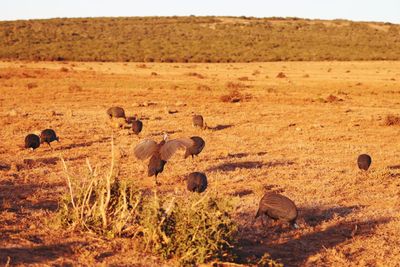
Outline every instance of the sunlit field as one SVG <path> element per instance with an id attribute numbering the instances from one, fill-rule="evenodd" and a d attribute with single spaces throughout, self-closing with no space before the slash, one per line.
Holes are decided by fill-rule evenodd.
<path id="1" fill-rule="evenodd" d="M 400 114 L 400 62 L 299 62 L 214 64 L 186 63 L 157 63 L 21 62 L 0 62 L 0 263 L 14 265 L 139 265 L 177 265 L 178 258 L 165 259 L 154 253 L 137 250 L 137 238 L 105 237 L 86 231 L 61 227 L 56 223 L 61 197 L 68 193 L 67 176 L 63 168 L 61 157 L 72 174 L 85 172 L 88 162 L 99 170 L 109 168 L 111 157 L 111 144 L 113 140 L 119 180 L 134 181 L 135 186 L 152 191 L 155 186 L 153 178 L 147 176 L 147 161 L 140 161 L 133 156 L 133 147 L 146 137 L 160 142 L 164 131 L 172 138 L 200 135 L 206 142 L 204 150 L 194 159 L 183 159 L 183 150 L 175 154 L 158 177 L 158 195 L 188 195 L 184 177 L 192 171 L 206 172 L 209 184 L 206 192 L 211 191 L 236 203 L 232 216 L 238 227 L 232 260 L 212 259 L 246 265 L 264 264 L 269 260 L 289 266 L 397 266 L 400 261 L 400 162 L 399 154 Z M 298 229 L 293 229 L 284 223 L 267 220 L 265 225 L 254 219 L 261 198 L 266 191 L 274 191 L 293 199 L 299 210 Z M 111 126 L 106 111 L 111 106 L 123 107 L 128 116 L 137 115 L 143 122 L 143 131 L 137 136 L 129 129 L 116 129 Z M 61 141 L 51 143 L 53 150 L 44 144 L 34 151 L 23 149 L 25 136 L 47 128 L 54 128 Z M 356 163 L 358 155 L 364 153 L 371 155 L 373 164 L 367 172 L 359 170 Z M 202 114 L 208 126 L 205 130 L 192 127 L 192 114 Z"/>

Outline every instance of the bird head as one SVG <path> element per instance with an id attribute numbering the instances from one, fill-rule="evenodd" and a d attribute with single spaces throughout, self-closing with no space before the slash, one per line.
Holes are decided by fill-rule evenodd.
<path id="1" fill-rule="evenodd" d="M 168 140 L 169 136 L 167 132 L 163 132 L 163 140 L 166 141 Z"/>

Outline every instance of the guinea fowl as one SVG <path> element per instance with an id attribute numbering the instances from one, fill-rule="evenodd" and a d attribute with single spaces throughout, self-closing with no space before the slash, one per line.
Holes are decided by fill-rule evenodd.
<path id="1" fill-rule="evenodd" d="M 150 157 L 150 160 L 148 166 L 148 177 L 155 176 L 155 182 L 157 185 L 157 175 L 163 171 L 164 166 L 167 162 L 178 149 L 183 148 L 187 148 L 193 146 L 194 142 L 191 138 L 180 138 L 168 140 L 168 135 L 164 132 L 163 139 L 159 144 L 155 140 L 146 139 L 139 143 L 134 149 L 134 154 L 139 160 L 144 160 Z"/>
<path id="2" fill-rule="evenodd" d="M 263 214 L 275 220 L 280 220 L 289 222 L 294 228 L 298 228 L 296 221 L 298 214 L 297 208 L 293 201 L 286 197 L 277 193 L 271 192 L 267 192 L 260 201 L 259 208 L 255 217 L 256 218 Z"/>
<path id="3" fill-rule="evenodd" d="M 192 118 L 192 123 L 194 127 L 199 127 L 197 128 L 205 129 L 207 127 L 205 123 L 204 122 L 203 116 L 201 115 L 193 115 Z"/>
<path id="4" fill-rule="evenodd" d="M 196 192 L 201 193 L 205 191 L 207 187 L 207 178 L 205 174 L 200 172 L 191 172 L 187 178 L 187 189 L 192 192 Z"/>
<path id="5" fill-rule="evenodd" d="M 194 136 L 189 139 L 193 140 L 193 145 L 189 147 L 187 147 L 184 157 L 185 159 L 191 155 L 193 160 L 194 156 L 198 156 L 198 155 L 203 149 L 205 145 L 205 141 L 200 137 L 198 136 Z"/>
<path id="6" fill-rule="evenodd" d="M 47 143 L 50 148 L 52 148 L 50 144 L 51 142 L 55 141 L 59 142 L 59 139 L 56 134 L 54 130 L 50 129 L 46 129 L 42 131 L 40 135 L 40 143 Z"/>
<path id="7" fill-rule="evenodd" d="M 368 170 L 370 166 L 372 161 L 371 157 L 367 154 L 362 154 L 358 156 L 357 162 L 359 169 L 367 171 Z"/>
<path id="8" fill-rule="evenodd" d="M 40 137 L 35 134 L 28 134 L 25 138 L 25 148 L 30 148 L 32 151 L 40 146 Z"/>
<path id="9" fill-rule="evenodd" d="M 125 118 L 125 113 L 124 109 L 120 107 L 114 106 L 115 107 L 110 107 L 107 111 L 107 113 L 110 119 L 113 118 Z"/>
<path id="10" fill-rule="evenodd" d="M 138 120 L 134 120 L 133 122 L 132 120 L 132 128 L 133 132 L 137 135 L 142 131 L 143 125 L 142 121 Z"/>

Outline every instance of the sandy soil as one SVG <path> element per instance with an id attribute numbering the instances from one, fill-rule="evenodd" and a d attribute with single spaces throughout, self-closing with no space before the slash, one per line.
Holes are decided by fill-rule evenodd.
<path id="1" fill-rule="evenodd" d="M 91 235 L 53 228 L 51 223 L 58 206 L 58 199 L 67 189 L 59 156 L 63 156 L 72 171 L 78 172 L 85 167 L 86 157 L 93 165 L 104 166 L 109 165 L 110 141 L 112 134 L 119 152 L 120 177 L 134 179 L 143 186 L 152 187 L 154 182 L 145 176 L 146 164 L 133 158 L 132 148 L 142 138 L 149 137 L 160 141 L 162 131 L 168 131 L 174 137 L 201 135 L 206 141 L 206 147 L 196 160 L 184 160 L 181 153 L 173 157 L 159 177 L 163 191 L 184 190 L 183 176 L 192 171 L 205 171 L 211 185 L 227 197 L 240 196 L 240 204 L 235 216 L 240 226 L 239 264 L 254 264 L 266 253 L 288 266 L 400 266 L 400 189 L 399 126 L 385 126 L 385 117 L 389 114 L 400 114 L 400 62 L 296 62 L 237 64 L 166 64 L 98 63 L 0 62 L 0 263 L 14 265 L 58 265 L 63 264 L 104 265 L 148 265 L 161 263 L 155 256 L 139 254 L 130 240 L 118 239 L 107 241 Z M 299 230 L 278 223 L 270 223 L 265 227 L 253 220 L 259 200 L 265 190 L 274 190 L 292 198 L 299 208 Z M 138 137 L 125 130 L 114 131 L 107 123 L 106 110 L 111 105 L 123 106 L 129 115 L 137 114 L 143 118 L 144 130 Z M 24 135 L 46 129 L 55 128 L 61 143 L 53 143 L 53 151 L 45 145 L 33 152 L 23 149 Z M 229 93 L 227 82 L 235 83 L 241 93 L 251 95 L 249 99 L 236 103 L 222 103 L 219 96 Z M 357 169 L 356 160 L 360 153 L 369 153 L 374 161 L 366 174 Z M 196 129 L 191 126 L 191 112 L 203 115 L 210 129 L 204 130 Z M 287 78 L 275 78 L 282 71 Z"/>

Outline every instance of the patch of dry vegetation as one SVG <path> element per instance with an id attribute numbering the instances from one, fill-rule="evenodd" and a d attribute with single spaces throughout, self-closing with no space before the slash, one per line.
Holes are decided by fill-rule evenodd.
<path id="1" fill-rule="evenodd" d="M 384 124 L 387 126 L 400 126 L 400 116 L 391 114 L 386 116 Z"/>
<path id="2" fill-rule="evenodd" d="M 250 100 L 253 97 L 249 94 L 243 94 L 241 93 L 237 90 L 232 90 L 229 94 L 225 95 L 222 95 L 220 98 L 221 101 L 224 102 L 234 103 L 244 101 Z"/>

